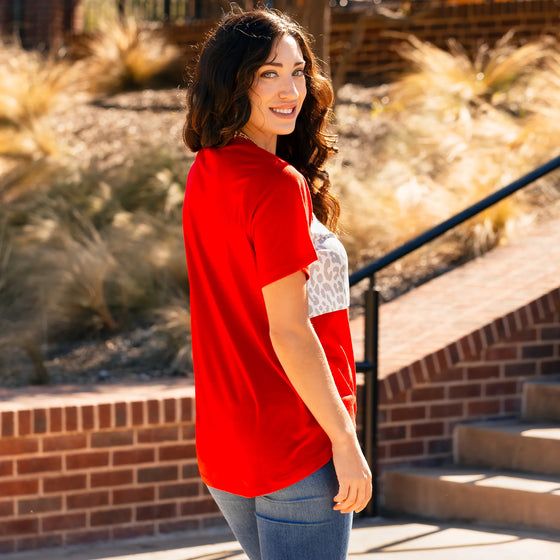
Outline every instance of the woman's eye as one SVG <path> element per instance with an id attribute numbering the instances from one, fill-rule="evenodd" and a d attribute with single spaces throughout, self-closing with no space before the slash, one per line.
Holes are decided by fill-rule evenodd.
<path id="1" fill-rule="evenodd" d="M 265 78 L 272 78 L 276 76 L 276 72 L 272 71 L 266 71 L 262 73 L 261 76 Z"/>
<path id="2" fill-rule="evenodd" d="M 304 69 L 300 68 L 295 70 L 293 75 L 299 77 L 304 76 Z"/>

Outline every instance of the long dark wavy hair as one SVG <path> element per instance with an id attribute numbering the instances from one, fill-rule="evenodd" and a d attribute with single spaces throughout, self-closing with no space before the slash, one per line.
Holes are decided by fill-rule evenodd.
<path id="1" fill-rule="evenodd" d="M 227 15 L 205 41 L 187 87 L 187 114 L 183 132 L 183 139 L 188 148 L 195 152 L 206 147 L 221 147 L 227 145 L 235 135 L 249 120 L 251 109 L 248 93 L 258 70 L 268 59 L 275 40 L 289 34 L 296 40 L 304 58 L 307 94 L 292 134 L 278 136 L 276 155 L 295 167 L 306 179 L 311 193 L 314 213 L 321 222 L 335 232 L 341 208 L 339 202 L 330 191 L 330 179 L 324 168 L 325 161 L 335 152 L 335 137 L 327 132 L 333 98 L 333 92 L 329 80 L 323 75 L 310 47 L 310 40 L 299 24 L 280 12 L 267 9 L 257 9 L 251 11 Z"/>

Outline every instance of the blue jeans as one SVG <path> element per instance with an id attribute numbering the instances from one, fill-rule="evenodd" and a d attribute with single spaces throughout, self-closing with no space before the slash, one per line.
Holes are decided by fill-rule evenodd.
<path id="1" fill-rule="evenodd" d="M 236 537 L 250 560 L 346 560 L 352 523 L 352 514 L 344 514 L 333 510 L 334 503 L 333 499 L 338 491 L 338 483 L 332 461 L 306 478 L 288 487 L 272 493 L 254 498 L 247 498 L 211 488 L 209 490 L 217 503 Z"/>

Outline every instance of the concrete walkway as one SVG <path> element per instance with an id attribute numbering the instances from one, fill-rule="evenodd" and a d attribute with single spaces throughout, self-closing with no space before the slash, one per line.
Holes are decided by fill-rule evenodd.
<path id="1" fill-rule="evenodd" d="M 560 560 L 560 534 L 548 532 L 498 527 L 476 524 L 463 524 L 399 518 L 395 519 L 362 519 L 356 521 L 351 542 L 349 560 Z M 160 536 L 125 542 L 102 543 L 56 549 L 2 555 L 2 560 L 129 560 L 247 560 L 236 541 L 221 528 L 205 535 L 191 536 Z"/>

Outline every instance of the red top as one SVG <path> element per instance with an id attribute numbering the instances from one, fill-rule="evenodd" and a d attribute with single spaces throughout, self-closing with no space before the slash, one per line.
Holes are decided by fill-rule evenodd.
<path id="1" fill-rule="evenodd" d="M 309 232 L 312 213 L 311 199 L 305 180 L 295 169 L 276 156 L 243 139 L 236 139 L 224 148 L 210 148 L 199 151 L 189 173 L 183 211 L 183 224 L 190 288 L 192 340 L 196 394 L 196 434 L 199 468 L 203 480 L 211 487 L 248 497 L 269 493 L 295 483 L 324 465 L 332 455 L 330 441 L 291 385 L 272 347 L 262 287 L 300 270 L 308 274 L 308 266 L 317 258 Z M 325 349 L 338 388 L 350 411 L 355 412 L 355 385 L 352 350 L 346 309 L 317 317 L 311 320 Z"/>

